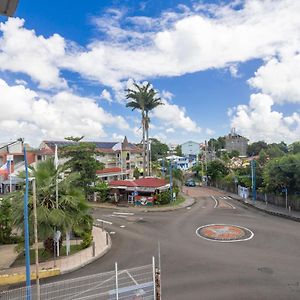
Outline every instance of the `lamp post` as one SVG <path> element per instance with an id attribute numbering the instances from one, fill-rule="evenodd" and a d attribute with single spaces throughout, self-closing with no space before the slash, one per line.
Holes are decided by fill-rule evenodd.
<path id="1" fill-rule="evenodd" d="M 24 224 L 25 244 L 25 251 L 26 271 L 26 300 L 31 300 L 31 296 L 30 271 L 30 258 L 29 237 L 29 233 L 28 212 L 28 188 L 29 183 L 28 172 L 28 165 L 27 158 L 26 147 L 24 144 L 23 148 L 25 167 L 25 171 L 26 179 L 25 184 L 24 205 Z"/>
<path id="2" fill-rule="evenodd" d="M 256 199 L 256 161 L 253 159 L 251 162 L 251 169 L 252 185 L 252 195 L 254 203 L 255 203 Z"/>
<path id="3" fill-rule="evenodd" d="M 170 187 L 171 199 L 171 203 L 173 200 L 173 185 L 172 170 L 172 162 L 170 159 Z"/>

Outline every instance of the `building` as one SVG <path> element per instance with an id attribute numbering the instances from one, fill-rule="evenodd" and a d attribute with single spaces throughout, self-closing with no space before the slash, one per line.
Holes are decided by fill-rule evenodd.
<path id="1" fill-rule="evenodd" d="M 237 134 L 235 131 L 235 129 L 232 129 L 231 133 L 226 136 L 225 137 L 225 147 L 227 152 L 229 153 L 233 151 L 238 151 L 240 156 L 247 156 L 248 139 L 242 136 Z"/>
<path id="2" fill-rule="evenodd" d="M 173 155 L 166 157 L 167 160 L 172 162 L 172 164 L 176 167 L 174 168 L 181 169 L 179 170 L 185 171 L 191 168 L 195 165 L 197 164 L 196 159 L 188 157 L 184 157 Z"/>
<path id="3" fill-rule="evenodd" d="M 182 144 L 181 143 L 181 148 L 183 156 L 189 156 L 187 157 L 194 156 L 196 159 L 198 156 L 201 152 L 201 148 L 199 143 L 191 141 L 189 141 Z"/>
<path id="4" fill-rule="evenodd" d="M 96 155 L 96 159 L 104 165 L 104 170 L 97 170 L 97 176 L 101 179 L 105 181 L 115 180 L 118 179 L 133 178 L 133 172 L 135 168 L 142 170 L 142 165 L 143 161 L 142 156 L 142 149 L 136 145 L 128 142 L 127 138 L 126 136 L 122 142 L 89 142 L 96 145 L 96 151 L 99 155 Z M 38 160 L 44 160 L 49 157 L 53 157 L 55 152 L 55 144 L 58 148 L 58 154 L 59 162 L 62 163 L 67 159 L 62 159 L 59 154 L 61 148 L 68 145 L 75 143 L 70 141 L 43 141 L 39 148 L 38 156 Z"/>

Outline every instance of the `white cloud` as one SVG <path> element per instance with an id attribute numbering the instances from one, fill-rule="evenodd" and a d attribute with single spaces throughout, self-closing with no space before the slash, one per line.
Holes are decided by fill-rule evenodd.
<path id="1" fill-rule="evenodd" d="M 175 132 L 174 128 L 167 128 L 166 131 L 168 133 L 174 133 Z"/>
<path id="2" fill-rule="evenodd" d="M 267 95 L 259 93 L 260 94 L 252 94 L 250 100 L 249 105 L 240 105 L 235 108 L 235 113 L 231 119 L 231 126 L 237 129 L 242 134 L 252 141 L 264 140 L 267 142 L 279 142 L 283 140 L 286 142 L 291 142 L 299 140 L 300 132 L 300 114 L 294 113 L 288 116 L 284 116 L 283 113 L 272 110 L 274 103 L 273 99 Z"/>
<path id="3" fill-rule="evenodd" d="M 100 97 L 100 99 L 107 100 L 105 101 L 112 102 L 112 97 L 109 91 L 105 89 L 104 89 L 101 94 Z"/>
<path id="4" fill-rule="evenodd" d="M 28 75 L 43 88 L 49 88 L 53 87 L 60 88 L 67 86 L 65 80 L 60 77 L 60 71 L 58 66 L 59 62 L 65 55 L 66 44 L 63 38 L 59 35 L 55 34 L 48 38 L 41 36 L 37 36 L 34 30 L 28 30 L 24 28 L 24 20 L 17 18 L 9 18 L 7 22 L 3 23 L 0 23 L 0 32 L 2 32 L 2 36 L 0 39 L 0 70 L 4 71 L 19 72 L 24 73 Z"/>
<path id="5" fill-rule="evenodd" d="M 66 136 L 79 136 L 83 135 L 88 139 L 95 139 L 107 136 L 104 126 L 109 126 L 122 129 L 130 128 L 122 116 L 114 116 L 102 109 L 93 99 L 81 97 L 66 91 L 57 94 L 46 98 L 42 98 L 35 92 L 21 85 L 10 86 L 4 81 L 0 79 L 0 101 L 1 113 L 0 117 L 1 139 L 6 140 L 13 138 L 23 137 L 28 141 L 36 145 L 43 139 L 62 139 Z"/>
<path id="6" fill-rule="evenodd" d="M 196 123 L 196 122 L 186 115 L 186 111 L 184 107 L 178 107 L 180 106 L 174 104 L 170 104 L 166 99 L 161 99 L 164 104 L 164 105 L 159 106 L 154 109 L 151 115 L 152 115 L 162 122 L 162 124 L 166 126 L 171 126 L 174 128 L 180 129 L 187 132 L 194 132 L 199 133 L 201 130 Z"/>
<path id="7" fill-rule="evenodd" d="M 78 72 L 83 76 L 97 80 L 104 84 L 120 89 L 120 82 L 130 77 L 139 80 L 147 78 L 163 76 L 172 76 L 214 68 L 221 68 L 231 66 L 235 63 L 257 58 L 264 58 L 277 55 L 286 45 L 294 41 L 299 45 L 300 29 L 300 20 L 298 12 L 300 11 L 300 2 L 292 0 L 271 0 L 265 1 L 247 0 L 240 10 L 233 9 L 232 5 L 224 6 L 211 6 L 209 14 L 193 11 L 177 13 L 171 12 L 162 14 L 161 19 L 155 20 L 158 27 L 152 26 L 147 32 L 143 26 L 139 28 L 137 19 L 134 33 L 131 28 L 120 28 L 120 19 L 123 14 L 116 14 L 111 20 L 112 24 L 107 23 L 108 16 L 98 24 L 103 29 L 110 33 L 111 38 L 106 41 L 95 41 L 87 46 L 87 49 L 76 52 L 65 61 L 65 67 Z M 233 75 L 236 70 L 232 67 Z"/>
<path id="8" fill-rule="evenodd" d="M 206 128 L 205 131 L 206 134 L 208 135 L 212 135 L 216 132 L 215 131 L 209 128 Z"/>
<path id="9" fill-rule="evenodd" d="M 265 65 L 260 67 L 255 74 L 255 76 L 248 81 L 250 85 L 263 91 L 263 93 L 268 94 L 272 96 L 275 102 L 279 103 L 292 102 L 296 103 L 300 103 L 300 54 L 289 53 L 285 53 L 279 58 L 270 58 Z"/>

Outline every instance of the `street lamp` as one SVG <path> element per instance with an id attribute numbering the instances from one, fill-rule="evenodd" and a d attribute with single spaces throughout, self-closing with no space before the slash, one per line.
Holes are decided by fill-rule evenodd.
<path id="1" fill-rule="evenodd" d="M 0 14 L 6 16 L 10 17 L 13 16 L 15 12 L 18 5 L 19 0 L 0 0 Z"/>

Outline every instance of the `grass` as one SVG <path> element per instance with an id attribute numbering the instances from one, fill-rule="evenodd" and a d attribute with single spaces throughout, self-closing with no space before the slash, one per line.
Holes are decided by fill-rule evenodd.
<path id="1" fill-rule="evenodd" d="M 159 206 L 161 207 L 172 207 L 177 206 L 184 202 L 185 200 L 185 198 L 183 196 L 179 195 L 178 195 L 176 199 L 176 200 L 171 203 L 166 204 L 162 205 Z"/>
<path id="2" fill-rule="evenodd" d="M 43 262 L 53 260 L 53 254 L 48 252 L 43 248 L 39 248 L 39 263 Z M 14 262 L 11 266 L 12 267 L 26 266 L 25 265 L 25 252 L 21 252 L 18 256 Z M 79 244 L 77 245 L 71 245 L 70 248 L 70 254 L 73 254 L 81 250 L 81 245 Z M 34 249 L 30 249 L 30 260 L 31 264 L 35 264 L 35 251 Z M 60 250 L 60 257 L 65 256 L 66 256 L 66 246 L 63 246 Z"/>

